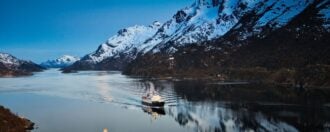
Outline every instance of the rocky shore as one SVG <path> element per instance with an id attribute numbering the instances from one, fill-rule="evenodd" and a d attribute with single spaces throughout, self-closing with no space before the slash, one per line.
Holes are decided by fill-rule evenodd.
<path id="1" fill-rule="evenodd" d="M 0 106 L 0 131 L 3 132 L 24 132 L 29 131 L 34 129 L 34 123 L 27 119 L 14 114 L 8 109 L 2 106 Z"/>

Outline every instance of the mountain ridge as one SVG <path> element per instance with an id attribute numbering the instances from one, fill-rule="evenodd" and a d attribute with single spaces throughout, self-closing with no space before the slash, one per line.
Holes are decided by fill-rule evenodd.
<path id="1" fill-rule="evenodd" d="M 265 81 L 275 83 L 304 85 L 311 87 L 329 87 L 330 77 L 330 53 L 330 34 L 329 29 L 323 25 L 329 20 L 323 19 L 323 16 L 319 16 L 320 9 L 328 9 L 330 3 L 328 2 L 324 7 L 318 6 L 321 2 L 316 0 L 300 14 L 294 17 L 286 26 L 276 29 L 270 28 L 265 30 L 259 34 L 255 34 L 241 41 L 239 33 L 243 32 L 248 26 L 231 30 L 229 33 L 218 39 L 200 44 L 196 43 L 179 48 L 179 51 L 173 54 L 169 54 L 165 52 L 154 54 L 142 55 L 135 60 L 124 70 L 124 74 L 133 75 L 139 75 L 153 77 L 179 77 L 208 78 L 220 80 L 235 80 L 258 81 Z M 248 25 L 250 21 L 245 21 Z M 173 57 L 172 61 L 168 60 Z"/>
<path id="2" fill-rule="evenodd" d="M 144 54 L 148 52 L 155 53 L 164 50 L 169 53 L 175 53 L 178 49 L 180 47 L 194 43 L 201 43 L 217 39 L 227 34 L 234 29 L 242 28 L 242 31 L 236 34 L 241 38 L 235 38 L 238 40 L 243 40 L 252 35 L 260 34 L 270 26 L 274 29 L 279 28 L 285 25 L 295 16 L 302 12 L 307 6 L 312 4 L 313 0 L 257 0 L 236 0 L 232 1 L 212 0 L 197 0 L 194 4 L 180 10 L 169 20 L 163 24 L 155 22 L 151 26 L 157 24 L 150 32 L 138 32 L 138 26 L 135 26 L 120 30 L 117 35 L 113 36 L 106 42 L 100 45 L 98 49 L 95 52 L 85 56 L 79 61 L 65 70 L 73 69 L 74 70 L 121 70 L 125 69 L 125 66 L 133 60 L 140 54 Z M 134 37 L 120 37 L 125 31 L 134 35 L 130 35 Z M 144 36 L 133 44 L 129 41 L 134 41 L 136 36 Z M 330 1 L 325 0 L 319 3 L 327 4 Z M 325 14 L 329 14 L 329 10 L 325 10 Z M 263 37 L 261 34 L 259 37 Z"/>
<path id="3" fill-rule="evenodd" d="M 30 61 L 21 60 L 7 53 L 1 53 L 0 51 L 0 76 L 16 76 L 27 75 L 31 75 L 33 71 L 34 72 L 39 72 L 45 69 L 45 68 Z"/>
<path id="4" fill-rule="evenodd" d="M 91 65 L 80 66 L 78 62 L 63 70 L 69 71 L 72 70 L 123 70 L 124 74 L 150 76 L 179 76 L 183 75 L 192 76 L 196 75 L 207 76 L 221 76 L 222 79 L 235 79 L 232 75 L 223 73 L 231 67 L 239 68 L 251 68 L 256 70 L 260 67 L 269 73 L 276 69 L 283 68 L 293 69 L 298 72 L 307 67 L 309 62 L 312 66 L 319 65 L 330 65 L 326 59 L 319 59 L 321 55 L 308 49 L 314 49 L 323 53 L 327 53 L 328 45 L 328 39 L 330 19 L 330 0 L 235 0 L 231 1 L 213 0 L 198 0 L 192 5 L 180 10 L 168 21 L 161 25 L 154 35 L 144 42 L 139 44 L 139 51 L 137 47 L 135 52 L 127 58 L 127 54 L 121 54 L 122 56 L 115 58 L 109 57 L 98 63 Z M 306 58 L 313 55 L 315 59 L 308 62 Z M 314 48 L 315 43 L 322 47 Z M 285 52 L 289 53 L 286 59 Z M 277 55 L 272 57 L 270 53 Z M 299 48 L 304 45 L 306 48 Z M 273 62 L 273 59 L 280 62 Z M 298 66 L 302 67 L 297 70 Z M 297 49 L 301 50 L 301 54 Z M 293 60 L 296 58 L 300 60 Z"/>

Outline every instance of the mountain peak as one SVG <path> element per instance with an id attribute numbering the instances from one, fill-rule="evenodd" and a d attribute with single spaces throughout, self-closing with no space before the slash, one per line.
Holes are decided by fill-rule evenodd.
<path id="1" fill-rule="evenodd" d="M 49 60 L 40 64 L 42 66 L 49 68 L 62 68 L 70 65 L 79 60 L 81 59 L 79 57 L 75 57 L 70 55 L 65 55 L 61 56 L 61 57 L 54 60 Z"/>
<path id="2" fill-rule="evenodd" d="M 7 53 L 0 53 L 0 62 L 4 64 L 17 65 L 19 65 L 19 59 L 18 59 L 15 57 Z"/>
<path id="3" fill-rule="evenodd" d="M 119 30 L 117 34 L 109 38 L 105 43 L 101 44 L 97 50 L 93 53 L 89 54 L 82 58 L 82 61 L 84 61 L 88 63 L 97 63 L 102 61 L 106 58 L 113 57 L 119 57 L 121 53 L 126 52 L 123 54 L 134 54 L 134 50 L 138 49 L 140 46 L 142 44 L 148 39 L 154 35 L 162 25 L 162 23 L 155 21 L 149 26 L 143 26 L 137 25 L 123 29 Z"/>
<path id="4" fill-rule="evenodd" d="M 79 60 L 81 58 L 69 55 L 64 55 L 57 59 L 58 60 L 70 62 Z"/>
<path id="5" fill-rule="evenodd" d="M 7 53 L 1 53 L 0 51 L 0 76 L 12 76 L 25 75 L 29 75 L 33 74 L 30 72 L 35 72 L 42 71 L 44 68 L 30 61 L 21 60 Z"/>

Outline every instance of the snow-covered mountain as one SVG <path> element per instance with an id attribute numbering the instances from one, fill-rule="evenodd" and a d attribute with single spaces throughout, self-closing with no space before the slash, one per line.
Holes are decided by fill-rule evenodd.
<path id="1" fill-rule="evenodd" d="M 177 51 L 177 48 L 193 43 L 201 43 L 210 40 L 218 39 L 233 30 L 243 28 L 245 28 L 239 31 L 237 40 L 244 40 L 251 36 L 260 34 L 265 30 L 271 30 L 273 31 L 282 27 L 289 23 L 293 18 L 305 10 L 308 6 L 312 6 L 314 0 L 198 0 L 191 6 L 183 9 L 177 12 L 172 19 L 166 22 L 155 35 L 144 44 L 145 52 L 152 50 L 152 52 L 157 52 L 160 50 L 164 49 L 171 53 Z M 325 5 L 326 7 L 321 8 L 319 13 L 323 15 L 324 19 L 329 22 L 329 0 L 319 0 L 320 2 L 316 6 L 320 7 Z"/>
<path id="2" fill-rule="evenodd" d="M 21 60 L 9 54 L 5 53 L 0 53 L 0 76 L 9 76 L 24 75 L 28 75 L 32 73 L 30 72 L 35 72 L 42 71 L 44 68 L 30 61 Z"/>
<path id="3" fill-rule="evenodd" d="M 49 60 L 45 62 L 42 62 L 40 65 L 47 68 L 61 68 L 66 67 L 73 64 L 74 63 L 79 60 L 81 59 L 78 57 L 76 57 L 68 55 L 64 55 L 62 56 L 61 57 L 54 60 Z"/>
<path id="4" fill-rule="evenodd" d="M 20 65 L 21 61 L 15 57 L 9 54 L 5 53 L 0 53 L 0 63 L 7 66 L 16 66 Z"/>
<path id="5" fill-rule="evenodd" d="M 115 66 L 110 66 L 114 69 L 121 69 L 122 65 L 126 65 L 126 62 L 128 62 L 134 59 L 139 51 L 139 47 L 148 39 L 154 35 L 158 30 L 162 24 L 156 20 L 155 22 L 148 26 L 135 25 L 135 26 L 119 30 L 116 35 L 110 37 L 107 41 L 100 45 L 96 51 L 85 56 L 79 61 L 68 67 L 70 69 L 89 70 L 93 69 L 98 70 L 102 69 L 102 67 L 98 67 L 98 64 L 102 63 L 102 61 L 109 60 L 117 60 Z M 121 64 L 123 61 L 125 64 Z"/>
<path id="6" fill-rule="evenodd" d="M 119 30 L 117 34 L 108 39 L 105 43 L 101 44 L 95 52 L 87 55 L 81 60 L 91 63 L 96 63 L 100 62 L 109 57 L 111 57 L 115 58 L 120 56 L 120 54 L 131 55 L 138 51 L 138 48 L 149 38 L 153 36 L 162 24 L 159 22 L 155 21 L 152 25 L 146 26 L 141 26 L 135 25 L 135 26 Z"/>
<path id="7" fill-rule="evenodd" d="M 323 27 L 328 30 L 330 26 L 329 0 L 196 0 L 192 5 L 180 10 L 169 20 L 163 24 L 157 22 L 152 25 L 147 27 L 143 26 L 136 26 L 121 30 L 98 48 L 95 52 L 87 55 L 71 67 L 73 69 L 100 69 L 104 70 L 117 69 L 123 69 L 129 62 L 133 60 L 139 55 L 143 55 L 147 53 L 155 54 L 161 52 L 172 54 L 176 52 L 178 48 L 192 44 L 204 44 L 204 42 L 218 39 L 233 33 L 235 30 L 235 40 L 245 40 L 250 37 L 255 36 L 262 38 L 267 36 L 263 33 L 274 31 L 288 24 L 296 16 L 305 11 L 308 6 L 315 6 L 319 15 L 324 21 Z M 235 45 L 234 41 L 225 44 Z"/>

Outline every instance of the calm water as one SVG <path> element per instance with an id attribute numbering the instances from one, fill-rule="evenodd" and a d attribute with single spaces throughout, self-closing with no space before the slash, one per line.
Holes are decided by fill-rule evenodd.
<path id="1" fill-rule="evenodd" d="M 219 87 L 229 92 L 238 87 L 244 87 L 251 84 L 241 83 L 214 83 L 206 84 L 205 82 L 193 81 L 176 81 L 154 80 L 157 91 L 165 98 L 166 106 L 162 109 L 156 109 L 141 105 L 141 96 L 147 89 L 146 81 L 142 78 L 133 78 L 122 75 L 118 72 L 108 72 L 94 71 L 82 72 L 71 74 L 62 74 L 54 68 L 41 73 L 37 73 L 33 76 L 16 78 L 0 78 L 0 104 L 9 108 L 14 112 L 30 119 L 36 123 L 36 132 L 72 132 L 76 131 L 83 132 L 101 132 L 106 128 L 109 132 L 164 131 L 178 132 L 199 131 L 271 131 L 330 131 L 330 109 L 327 107 L 316 107 L 308 108 L 297 105 L 282 104 L 261 100 L 250 104 L 236 103 L 243 101 L 232 100 L 224 100 L 226 94 Z"/>

